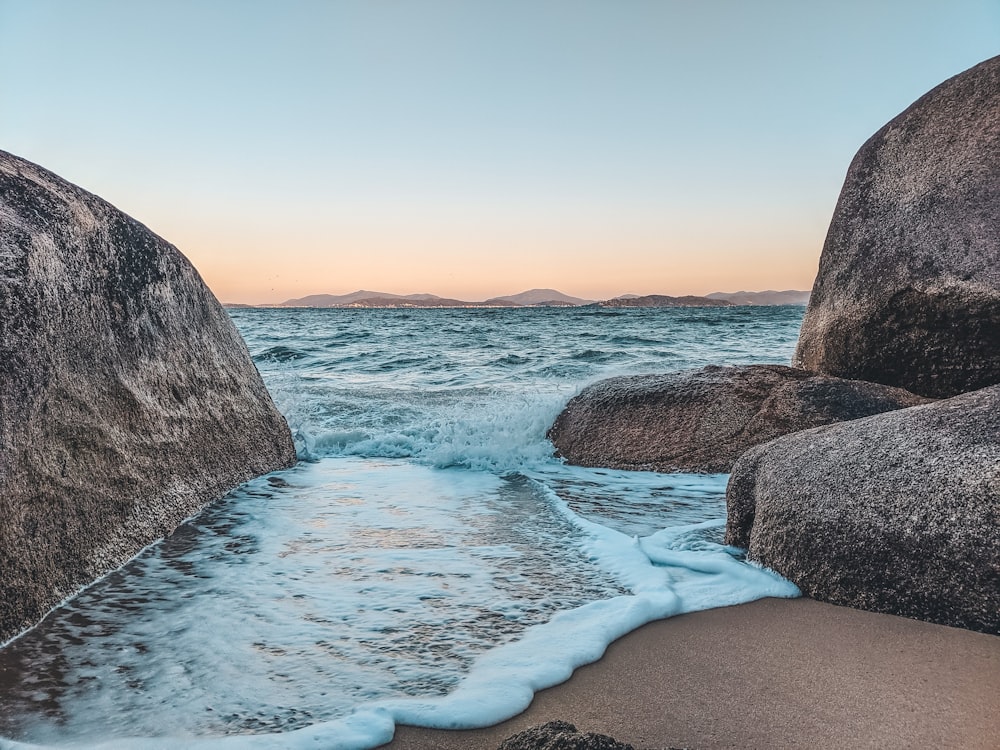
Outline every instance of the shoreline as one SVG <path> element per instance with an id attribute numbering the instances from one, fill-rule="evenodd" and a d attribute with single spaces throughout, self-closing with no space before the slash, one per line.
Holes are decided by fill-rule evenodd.
<path id="1" fill-rule="evenodd" d="M 532 726 L 558 719 L 575 724 L 580 731 L 606 734 L 641 749 L 676 747 L 703 750 L 713 748 L 932 747 L 995 750 L 1000 731 L 1000 637 L 802 599 L 770 599 L 683 615 L 650 623 L 613 642 L 599 661 L 577 669 L 568 681 L 538 693 L 525 713 L 489 728 L 476 730 L 436 730 L 400 725 L 392 742 L 382 746 L 387 750 L 494 750 L 504 738 Z"/>

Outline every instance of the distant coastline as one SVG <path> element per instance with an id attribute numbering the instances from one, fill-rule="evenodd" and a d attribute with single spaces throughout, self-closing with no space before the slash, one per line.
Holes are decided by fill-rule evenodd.
<path id="1" fill-rule="evenodd" d="M 553 289 L 533 289 L 517 294 L 492 298 L 482 301 L 466 301 L 424 293 L 404 295 L 362 290 L 343 295 L 321 294 L 292 299 L 275 304 L 222 303 L 227 308 L 306 308 L 387 309 L 498 308 L 579 307 L 626 308 L 656 308 L 746 306 L 807 305 L 810 292 L 801 290 L 716 292 L 703 296 L 636 295 L 626 294 L 606 300 L 591 300 L 571 296 Z"/>

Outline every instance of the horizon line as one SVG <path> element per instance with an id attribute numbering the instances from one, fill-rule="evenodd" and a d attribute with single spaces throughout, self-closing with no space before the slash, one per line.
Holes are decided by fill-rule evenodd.
<path id="1" fill-rule="evenodd" d="M 338 294 L 326 292 L 307 294 L 287 299 L 282 302 L 255 302 L 251 303 L 219 300 L 221 305 L 231 306 L 273 308 L 278 307 L 301 308 L 334 307 L 407 307 L 413 308 L 432 307 L 499 307 L 582 306 L 605 303 L 617 300 L 659 298 L 675 300 L 684 299 L 702 299 L 716 301 L 729 297 L 744 295 L 759 297 L 766 295 L 811 295 L 811 289 L 779 289 L 724 291 L 715 291 L 704 294 L 689 294 L 673 295 L 653 293 L 647 294 L 624 293 L 610 297 L 595 299 L 577 297 L 552 288 L 531 288 L 517 293 L 493 296 L 478 300 L 468 300 L 443 296 L 428 292 L 409 293 L 405 294 L 364 289 Z M 326 304 L 301 304 L 304 300 L 327 298 L 332 300 Z M 398 300 L 400 304 L 373 305 L 364 303 L 383 299 L 388 303 L 392 300 Z M 434 300 L 458 304 L 433 305 Z M 554 295 L 549 298 L 538 296 L 547 292 Z M 807 304 L 804 301 L 790 304 Z"/>

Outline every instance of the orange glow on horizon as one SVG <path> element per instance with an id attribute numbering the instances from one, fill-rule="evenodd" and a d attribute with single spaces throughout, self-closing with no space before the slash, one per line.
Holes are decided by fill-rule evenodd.
<path id="1" fill-rule="evenodd" d="M 324 227 L 301 227 L 299 231 L 263 226 L 248 234 L 245 227 L 181 225 L 160 227 L 164 235 L 186 254 L 221 302 L 272 304 L 312 294 L 343 294 L 362 289 L 399 294 L 426 293 L 475 302 L 534 288 L 553 288 L 570 295 L 591 299 L 606 299 L 623 294 L 707 294 L 715 291 L 811 289 L 823 240 L 811 225 L 785 226 L 779 239 L 768 228 L 739 225 L 687 227 L 615 227 L 609 226 L 545 231 L 537 227 L 522 231 L 493 227 L 488 232 L 426 231 L 426 227 L 394 227 L 392 231 L 331 230 Z"/>

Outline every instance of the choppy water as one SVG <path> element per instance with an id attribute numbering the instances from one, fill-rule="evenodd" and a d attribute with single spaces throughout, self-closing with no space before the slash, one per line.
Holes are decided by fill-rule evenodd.
<path id="1" fill-rule="evenodd" d="M 469 726 L 497 721 L 524 708 L 533 691 L 566 678 L 573 667 L 599 657 L 608 641 L 654 618 L 771 595 L 795 595 L 794 586 L 741 561 L 737 551 L 720 545 L 726 476 L 666 475 L 566 467 L 554 459 L 544 433 L 565 402 L 587 382 L 614 374 L 669 371 L 715 364 L 789 361 L 797 334 L 802 307 L 673 309 L 329 310 L 240 309 L 232 312 L 264 379 L 292 428 L 302 460 L 296 468 L 250 482 L 51 614 L 43 624 L 0 650 L 0 738 L 0 745 L 81 743 L 132 746 L 372 747 L 390 738 L 394 721 L 440 726 Z"/>

